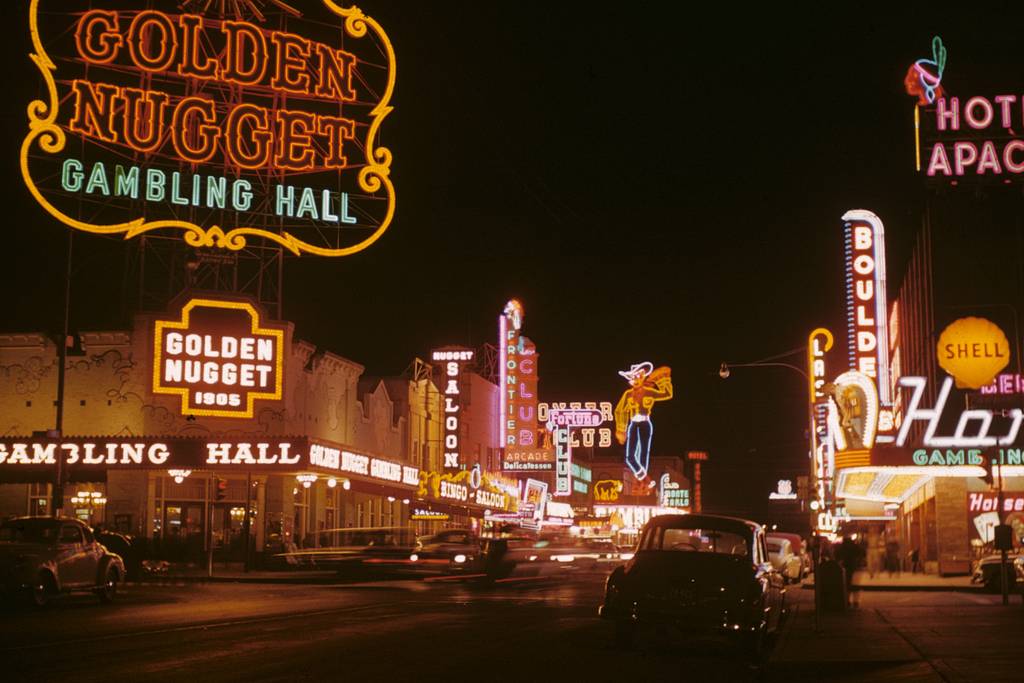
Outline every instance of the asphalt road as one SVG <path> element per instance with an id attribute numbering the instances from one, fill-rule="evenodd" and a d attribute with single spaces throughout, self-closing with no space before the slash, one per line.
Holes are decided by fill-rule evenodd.
<path id="1" fill-rule="evenodd" d="M 406 581 L 343 585 L 196 584 L 172 586 L 127 586 L 116 605 L 102 607 L 92 596 L 72 597 L 43 611 L 10 608 L 0 613 L 0 660 L 3 680 L 62 681 L 311 681 L 315 680 L 548 681 L 750 680 L 756 676 L 732 651 L 704 643 L 682 643 L 672 638 L 640 643 L 628 652 L 613 647 L 608 626 L 595 617 L 604 577 L 589 575 L 549 581 L 533 581 L 485 587 L 459 583 Z M 842 678 L 842 672 L 872 673 L 849 680 L 967 680 L 943 661 L 957 637 L 968 655 L 971 636 L 956 627 L 957 620 L 972 624 L 985 639 L 980 652 L 999 655 L 1007 666 L 1017 658 L 1022 608 L 997 608 L 995 598 L 973 595 L 882 593 L 866 595 L 855 617 L 830 624 L 824 641 L 807 627 L 810 591 L 789 590 L 796 614 L 763 678 L 770 680 L 825 680 Z M 868 668 L 852 663 L 858 653 L 849 647 L 861 628 L 884 644 L 899 640 Z M 946 640 L 929 614 L 941 614 L 953 631 Z"/>

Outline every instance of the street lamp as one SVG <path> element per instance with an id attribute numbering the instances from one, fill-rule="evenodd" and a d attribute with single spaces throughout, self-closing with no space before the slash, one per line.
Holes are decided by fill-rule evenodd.
<path id="1" fill-rule="evenodd" d="M 730 376 L 732 367 L 782 367 L 797 372 L 809 388 L 808 413 L 808 429 L 807 433 L 811 471 L 809 481 L 817 492 L 817 440 L 815 416 L 815 402 L 819 384 L 824 374 L 824 364 L 820 357 L 833 346 L 832 334 L 824 328 L 817 328 L 809 334 L 807 346 L 749 363 L 721 364 L 718 375 L 724 380 Z M 817 522 L 815 515 L 822 504 L 816 498 L 808 502 L 811 512 L 810 531 L 814 538 L 818 539 L 818 546 L 813 553 L 815 580 L 815 629 L 820 628 L 822 603 L 820 589 L 820 541 Z M 800 352 L 805 353 L 808 363 L 807 371 L 795 365 L 777 360 Z"/>

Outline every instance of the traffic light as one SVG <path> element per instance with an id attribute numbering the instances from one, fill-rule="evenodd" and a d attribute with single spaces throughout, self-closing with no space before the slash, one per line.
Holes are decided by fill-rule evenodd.
<path id="1" fill-rule="evenodd" d="M 221 501 L 226 498 L 227 490 L 227 480 L 215 476 L 214 483 L 215 481 L 215 497 L 217 501 Z"/>

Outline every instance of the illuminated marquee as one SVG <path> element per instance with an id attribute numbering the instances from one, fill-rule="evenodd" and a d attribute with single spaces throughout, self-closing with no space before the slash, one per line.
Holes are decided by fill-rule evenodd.
<path id="1" fill-rule="evenodd" d="M 513 450 L 535 448 L 538 422 L 537 407 L 538 363 L 540 358 L 532 341 L 521 334 L 524 311 L 521 303 L 515 298 L 507 303 L 499 320 L 499 352 L 500 360 L 499 383 L 501 388 L 500 401 L 501 418 L 500 431 L 501 442 L 504 449 Z"/>
<path id="2" fill-rule="evenodd" d="M 574 425 L 570 435 L 570 445 L 574 448 L 584 447 L 589 448 L 595 447 L 606 448 L 612 446 L 613 431 L 612 427 L 603 425 L 615 422 L 612 402 L 539 402 L 537 406 L 538 421 L 542 424 L 548 424 L 551 411 L 560 411 L 568 419 L 580 420 L 589 424 L 580 424 Z M 584 410 L 589 412 L 573 415 L 568 411 Z"/>
<path id="3" fill-rule="evenodd" d="M 40 474 L 44 481 L 52 476 L 52 467 L 59 457 L 67 467 L 71 480 L 95 478 L 97 471 L 132 469 L 143 470 L 166 469 L 170 475 L 184 477 L 194 471 L 205 470 L 276 473 L 309 472 L 328 476 L 343 473 L 354 479 L 407 487 L 417 487 L 421 477 L 418 468 L 301 437 L 287 438 L 258 435 L 225 437 L 116 437 L 106 438 L 74 437 L 62 439 L 10 438 L 0 439 L 0 481 L 38 480 Z"/>
<path id="4" fill-rule="evenodd" d="M 889 363 L 888 316 L 887 305 L 884 227 L 882 222 L 872 211 L 852 210 L 843 215 L 844 227 L 845 276 L 847 313 L 847 335 L 849 367 L 871 378 L 876 384 L 880 404 L 878 426 L 879 432 L 886 433 L 893 429 L 892 402 L 888 379 Z"/>
<path id="5" fill-rule="evenodd" d="M 34 62 L 43 77 L 48 97 L 29 104 L 29 131 L 21 146 L 21 173 L 30 193 L 51 216 L 74 229 L 129 238 L 154 230 L 182 230 L 189 246 L 240 250 L 255 236 L 295 252 L 339 257 L 362 250 L 377 240 L 390 225 L 396 204 L 390 175 L 391 151 L 378 145 L 381 123 L 390 112 L 396 74 L 394 49 L 380 25 L 357 8 L 344 9 L 329 0 L 299 12 L 291 9 L 287 21 L 275 21 L 284 8 L 252 10 L 253 24 L 236 9 L 225 14 L 224 3 L 191 3 L 194 13 L 177 13 L 180 3 L 169 0 L 141 3 L 136 10 L 105 0 L 75 3 L 32 0 L 29 13 Z M 47 13 L 46 36 L 40 32 L 39 15 Z M 77 207 L 89 204 L 88 215 Z"/>
<path id="6" fill-rule="evenodd" d="M 461 396 L 460 386 L 465 365 L 473 361 L 474 351 L 466 349 L 446 349 L 432 352 L 433 361 L 442 363 L 444 370 L 443 384 L 444 412 L 444 454 L 443 467 L 449 470 L 459 470 L 462 466 L 461 450 L 460 446 L 461 434 L 460 426 Z"/>
<path id="7" fill-rule="evenodd" d="M 246 302 L 205 299 L 194 299 L 185 304 L 177 321 L 158 320 L 155 324 L 153 364 L 153 393 L 180 395 L 182 415 L 252 418 L 256 400 L 281 400 L 283 382 L 284 330 L 261 325 L 260 314 L 254 306 Z"/>

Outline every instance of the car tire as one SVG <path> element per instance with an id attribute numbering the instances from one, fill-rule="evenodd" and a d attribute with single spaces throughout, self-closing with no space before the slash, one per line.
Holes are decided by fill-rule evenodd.
<path id="1" fill-rule="evenodd" d="M 28 597 L 31 605 L 37 608 L 44 608 L 48 606 L 51 600 L 57 594 L 56 584 L 51 574 L 47 572 L 41 572 L 37 577 L 33 584 L 28 590 Z"/>
<path id="2" fill-rule="evenodd" d="M 112 603 L 116 597 L 120 578 L 119 572 L 113 567 L 108 567 L 106 571 L 104 584 L 95 592 L 101 603 L 106 604 Z"/>
<path id="3" fill-rule="evenodd" d="M 633 645 L 636 628 L 634 623 L 626 621 L 618 620 L 614 622 L 614 640 L 617 647 L 624 649 L 630 649 Z"/>

